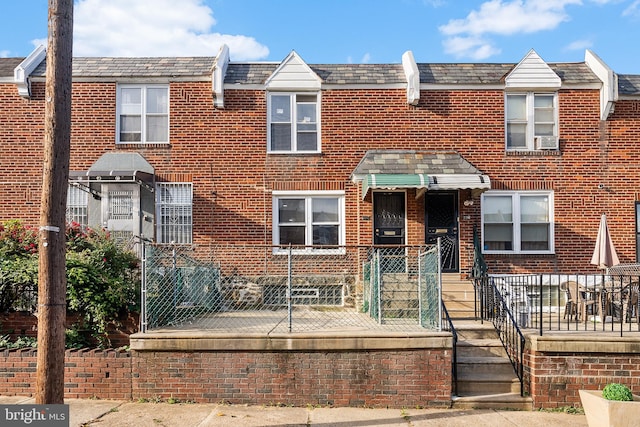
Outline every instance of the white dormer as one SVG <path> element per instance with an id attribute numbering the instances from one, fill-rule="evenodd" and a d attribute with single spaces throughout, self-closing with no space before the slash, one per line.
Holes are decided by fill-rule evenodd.
<path id="1" fill-rule="evenodd" d="M 527 54 L 514 68 L 507 76 L 505 80 L 505 89 L 537 89 L 541 88 L 548 89 L 559 89 L 561 86 L 561 79 L 532 48 Z"/>
<path id="2" fill-rule="evenodd" d="M 615 106 L 615 103 L 618 99 L 618 79 L 616 74 L 594 53 L 589 50 L 586 50 L 585 55 L 585 63 L 596 75 L 602 82 L 602 87 L 600 91 L 600 104 L 601 120 L 607 120 L 610 114 L 612 114 Z"/>
<path id="3" fill-rule="evenodd" d="M 307 91 L 311 90 L 320 91 L 322 80 L 302 59 L 295 51 L 292 51 L 281 63 L 272 74 L 265 82 L 265 89 L 270 90 Z"/>
<path id="4" fill-rule="evenodd" d="M 46 57 L 46 48 L 41 44 L 14 69 L 14 81 L 17 86 L 19 95 L 26 98 L 30 98 L 30 85 L 29 76 Z"/>
<path id="5" fill-rule="evenodd" d="M 219 52 L 214 61 L 212 77 L 212 89 L 214 96 L 214 106 L 217 108 L 224 108 L 224 81 L 230 59 L 228 46 L 224 43 L 220 48 Z"/>

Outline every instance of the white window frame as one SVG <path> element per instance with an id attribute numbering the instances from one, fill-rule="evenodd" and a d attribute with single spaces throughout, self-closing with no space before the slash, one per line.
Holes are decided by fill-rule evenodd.
<path id="1" fill-rule="evenodd" d="M 156 242 L 163 244 L 168 244 L 172 243 L 179 244 L 191 244 L 193 240 L 193 184 L 186 182 L 169 182 L 165 183 L 156 183 L 156 217 L 157 221 L 156 226 Z M 163 207 L 173 208 L 178 210 L 182 210 L 180 217 L 189 219 L 188 222 L 173 225 L 174 228 L 170 235 L 182 237 L 178 241 L 172 240 L 168 241 L 165 237 L 166 229 L 172 225 L 163 223 L 163 219 L 168 215 L 163 215 Z M 163 200 L 164 187 L 171 187 L 190 191 L 186 197 L 187 202 L 184 200 L 171 201 Z"/>
<path id="2" fill-rule="evenodd" d="M 117 86 L 116 105 L 116 144 L 168 144 L 170 141 L 170 92 L 168 84 L 120 84 Z M 123 98 L 121 93 L 123 89 L 139 89 L 141 93 L 140 120 L 140 133 L 141 131 L 140 141 L 121 141 L 121 116 L 124 115 L 122 106 Z M 167 103 L 166 112 L 160 113 L 147 113 L 147 91 L 150 89 L 162 89 L 166 90 Z M 158 117 L 166 116 L 166 140 L 149 140 L 147 125 L 147 118 L 155 116 Z"/>
<path id="3" fill-rule="evenodd" d="M 280 229 L 279 208 L 278 201 L 281 199 L 304 199 L 305 203 L 305 243 L 306 247 L 303 249 L 294 249 L 293 253 L 328 254 L 345 254 L 345 223 L 346 219 L 345 210 L 345 195 L 344 191 L 308 191 L 304 192 L 296 191 L 273 191 L 272 196 L 272 242 L 274 247 L 273 252 L 283 254 L 289 251 L 285 248 L 280 246 Z M 313 235 L 312 200 L 319 198 L 330 198 L 338 200 L 338 214 L 339 218 L 337 224 L 339 228 L 338 235 L 338 247 L 334 248 L 313 248 Z"/>
<path id="4" fill-rule="evenodd" d="M 482 194 L 481 203 L 482 210 L 481 215 L 482 244 L 483 253 L 488 254 L 555 254 L 555 248 L 554 194 L 553 191 L 506 191 L 490 190 Z M 548 197 L 549 250 L 521 250 L 522 239 L 521 232 L 521 205 L 520 198 L 524 196 L 543 196 Z M 485 210 L 488 203 L 487 199 L 493 196 L 506 196 L 511 197 L 512 218 L 513 230 L 513 250 L 492 250 L 485 248 Z"/>
<path id="5" fill-rule="evenodd" d="M 321 152 L 321 101 L 320 92 L 269 92 L 267 98 L 267 153 L 317 153 Z M 298 131 L 298 125 L 303 122 L 299 121 L 297 115 L 297 105 L 303 103 L 297 101 L 297 96 L 316 96 L 315 107 L 316 113 L 315 120 L 316 150 L 299 150 L 297 137 Z M 291 127 L 291 146 L 290 150 L 278 150 L 272 149 L 272 123 L 289 123 Z M 276 122 L 272 121 L 272 111 L 273 105 L 272 96 L 289 96 L 289 106 L 291 114 L 289 121 Z"/>
<path id="6" fill-rule="evenodd" d="M 559 150 L 559 134 L 558 130 L 559 126 L 558 96 L 557 92 L 507 92 L 504 99 L 505 105 L 505 147 L 507 151 L 523 151 L 546 150 Z M 535 122 L 535 100 L 536 96 L 553 96 L 553 123 L 542 121 Z M 509 115 L 509 96 L 526 96 L 525 106 L 525 119 L 520 121 L 508 119 Z M 526 125 L 525 137 L 526 143 L 525 147 L 509 147 L 509 132 L 508 127 L 510 123 L 518 123 Z M 541 124 L 553 125 L 553 135 L 536 135 L 535 128 L 536 123 Z M 551 141 L 542 139 L 549 136 L 555 140 L 555 144 Z"/>

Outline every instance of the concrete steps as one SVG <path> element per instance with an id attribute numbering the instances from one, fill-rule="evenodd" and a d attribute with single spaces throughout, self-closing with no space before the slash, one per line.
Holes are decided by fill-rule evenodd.
<path id="1" fill-rule="evenodd" d="M 497 409 L 532 410 L 532 398 L 520 397 L 520 383 L 493 326 L 491 323 L 460 319 L 452 319 L 458 335 L 457 356 L 457 372 L 458 376 L 457 395 L 452 397 L 452 407 L 458 409 Z"/>
<path id="2" fill-rule="evenodd" d="M 473 283 L 468 280 L 461 279 L 459 273 L 442 274 L 442 298 L 452 319 L 473 319 L 475 315 L 475 297 Z"/>

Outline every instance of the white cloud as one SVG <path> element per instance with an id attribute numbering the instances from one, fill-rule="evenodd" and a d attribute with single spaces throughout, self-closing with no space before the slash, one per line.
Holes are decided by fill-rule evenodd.
<path id="1" fill-rule="evenodd" d="M 487 40 L 487 35 L 507 36 L 517 34 L 527 34 L 554 29 L 570 18 L 564 9 L 569 5 L 582 5 L 582 0 L 513 0 L 509 1 L 495 0 L 490 0 L 483 3 L 478 10 L 471 11 L 466 18 L 450 20 L 447 24 L 439 27 L 440 32 L 448 37 L 443 43 L 447 52 L 460 57 L 469 57 L 475 59 L 485 59 L 500 52 L 498 48 L 494 47 L 492 42 Z"/>
<path id="2" fill-rule="evenodd" d="M 222 34 L 210 31 L 216 23 L 211 9 L 200 0 L 182 0 L 178 2 L 171 0 L 79 0 L 74 7 L 74 56 L 215 56 L 223 42 L 229 46 L 232 60 L 248 60 L 266 58 L 269 53 L 268 48 L 249 36 Z"/>
<path id="3" fill-rule="evenodd" d="M 634 0 L 632 4 L 627 7 L 623 12 L 623 16 L 626 16 L 640 18 L 640 0 Z"/>
<path id="4" fill-rule="evenodd" d="M 582 51 L 588 49 L 589 49 L 593 46 L 593 42 L 590 40 L 576 40 L 566 45 L 564 49 L 570 51 Z"/>
<path id="5" fill-rule="evenodd" d="M 517 33 L 529 33 L 556 28 L 562 22 L 568 20 L 568 16 L 563 9 L 569 4 L 580 4 L 580 0 L 531 0 L 527 1 L 517 0 L 509 2 L 504 2 L 500 0 L 491 0 L 482 4 L 479 11 L 473 11 L 464 19 L 452 20 L 447 24 L 439 28 L 446 35 L 454 35 L 466 33 L 476 35 L 490 33 L 502 35 L 509 35 Z"/>
<path id="6" fill-rule="evenodd" d="M 500 53 L 500 50 L 481 38 L 471 37 L 449 37 L 443 43 L 445 52 L 456 57 L 467 57 L 477 61 L 483 60 Z"/>
<path id="7" fill-rule="evenodd" d="M 361 63 L 365 64 L 370 62 L 371 60 L 371 54 L 369 53 L 365 53 L 367 54 L 364 54 L 361 60 Z"/>
<path id="8" fill-rule="evenodd" d="M 31 42 L 35 49 L 36 48 L 41 45 L 46 46 L 47 46 L 47 41 L 49 41 L 45 38 L 41 38 L 43 39 L 35 39 L 31 41 Z"/>

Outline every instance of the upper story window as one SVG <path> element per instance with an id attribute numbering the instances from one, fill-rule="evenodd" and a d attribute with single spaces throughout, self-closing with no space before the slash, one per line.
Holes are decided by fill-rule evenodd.
<path id="1" fill-rule="evenodd" d="M 156 183 L 157 232 L 157 243 L 164 243 L 188 244 L 192 242 L 192 224 L 193 220 L 192 209 L 192 183 Z"/>
<path id="2" fill-rule="evenodd" d="M 556 93 L 540 93 L 529 92 L 525 93 L 507 93 L 506 98 L 506 145 L 508 150 L 523 151 L 549 149 L 558 149 L 558 126 L 557 97 Z"/>
<path id="3" fill-rule="evenodd" d="M 307 193 L 283 192 L 274 193 L 273 202 L 273 245 L 314 246 L 336 246 L 344 244 L 344 192 L 332 192 L 316 191 Z"/>
<path id="4" fill-rule="evenodd" d="M 117 143 L 169 143 L 169 85 L 119 85 L 117 95 Z"/>
<path id="5" fill-rule="evenodd" d="M 268 99 L 268 152 L 320 152 L 319 135 L 319 97 L 317 93 L 270 93 Z"/>
<path id="6" fill-rule="evenodd" d="M 554 249 L 553 210 L 553 193 L 546 191 L 528 191 L 518 192 L 496 191 L 488 191 L 482 195 L 482 228 L 483 252 L 488 253 L 553 253 Z"/>

